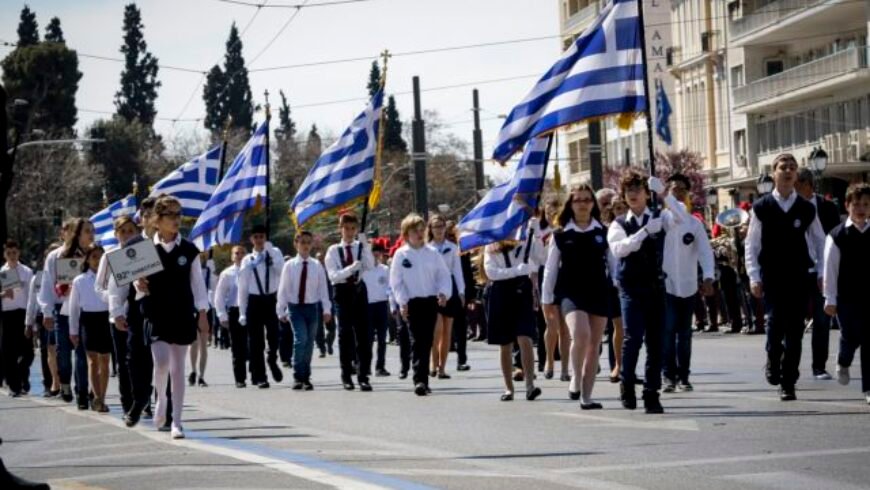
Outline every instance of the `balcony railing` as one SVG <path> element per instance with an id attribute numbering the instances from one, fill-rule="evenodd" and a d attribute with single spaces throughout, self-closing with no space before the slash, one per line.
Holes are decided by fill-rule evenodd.
<path id="1" fill-rule="evenodd" d="M 738 107 L 774 97 L 861 69 L 867 69 L 868 50 L 866 46 L 848 48 L 833 54 L 786 70 L 777 74 L 756 80 L 734 90 L 734 105 Z"/>
<path id="2" fill-rule="evenodd" d="M 730 34 L 733 39 L 737 39 L 754 31 L 768 26 L 803 10 L 826 2 L 831 0 L 776 0 L 756 10 L 744 14 L 742 18 L 730 22 Z"/>
<path id="3" fill-rule="evenodd" d="M 568 30 L 572 29 L 578 26 L 590 23 L 599 13 L 599 6 L 597 1 L 596 1 L 574 13 L 568 18 L 565 25 L 565 29 Z"/>

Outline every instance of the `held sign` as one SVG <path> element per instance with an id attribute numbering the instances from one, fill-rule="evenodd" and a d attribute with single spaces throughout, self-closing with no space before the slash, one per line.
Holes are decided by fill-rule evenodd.
<path id="1" fill-rule="evenodd" d="M 125 286 L 140 278 L 148 276 L 164 270 L 155 246 L 150 240 L 143 240 L 125 247 L 111 251 L 106 255 L 109 266 L 116 283 L 120 286 Z"/>

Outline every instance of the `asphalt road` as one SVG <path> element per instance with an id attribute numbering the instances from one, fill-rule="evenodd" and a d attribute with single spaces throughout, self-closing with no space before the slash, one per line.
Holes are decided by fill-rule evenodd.
<path id="1" fill-rule="evenodd" d="M 496 350 L 479 343 L 470 343 L 471 372 L 453 373 L 453 380 L 432 380 L 433 395 L 421 399 L 412 394 L 410 380 L 397 380 L 397 348 L 390 345 L 388 365 L 394 376 L 373 379 L 374 393 L 344 392 L 338 380 L 338 358 L 314 359 L 314 392 L 293 392 L 286 381 L 267 390 L 234 388 L 228 351 L 209 350 L 208 388 L 188 388 L 185 412 L 186 441 L 173 441 L 145 420 L 134 430 L 123 428 L 113 379 L 112 414 L 100 415 L 33 395 L 22 399 L 0 398 L 0 456 L 17 475 L 51 483 L 53 488 L 164 489 L 201 488 L 402 488 L 537 489 L 560 488 L 619 489 L 870 489 L 870 409 L 860 392 L 859 365 L 853 365 L 851 386 L 808 379 L 809 342 L 806 338 L 798 401 L 783 403 L 762 378 L 763 337 L 703 334 L 695 336 L 693 380 L 695 392 L 662 395 L 667 414 L 657 416 L 623 410 L 616 399 L 618 389 L 602 376 L 596 386 L 596 398 L 604 404 L 604 411 L 582 412 L 567 396 L 567 383 L 540 379 L 544 393 L 537 401 L 499 402 L 502 390 Z M 836 351 L 837 332 L 832 333 L 831 353 Z"/>

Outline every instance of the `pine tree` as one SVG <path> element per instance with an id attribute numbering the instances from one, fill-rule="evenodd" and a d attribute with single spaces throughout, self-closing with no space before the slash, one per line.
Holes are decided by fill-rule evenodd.
<path id="1" fill-rule="evenodd" d="M 371 69 L 367 86 L 368 93 L 371 100 L 381 87 L 381 72 L 377 61 L 373 61 Z"/>
<path id="2" fill-rule="evenodd" d="M 225 82 L 224 73 L 218 65 L 214 65 L 207 75 L 203 96 L 206 112 L 204 123 L 205 127 L 213 132 L 217 133 L 222 130 L 226 117 L 226 108 L 223 102 L 222 93 Z"/>
<path id="3" fill-rule="evenodd" d="M 315 124 L 313 124 L 308 135 L 305 154 L 307 161 L 313 162 L 318 158 L 322 152 L 322 141 Z"/>
<path id="4" fill-rule="evenodd" d="M 251 128 L 253 123 L 253 111 L 252 96 L 247 71 L 242 53 L 242 43 L 236 27 L 233 23 L 226 45 L 226 51 L 224 67 L 225 79 L 224 93 L 227 115 L 232 117 L 233 126 L 239 128 Z"/>
<path id="5" fill-rule="evenodd" d="M 148 51 L 143 32 L 143 25 L 140 11 L 135 4 L 128 4 L 125 8 L 123 27 L 124 35 L 124 43 L 120 49 L 125 58 L 125 67 L 121 75 L 121 88 L 115 95 L 115 104 L 118 115 L 129 121 L 138 120 L 145 126 L 152 126 L 156 112 L 154 105 L 157 94 L 157 89 L 162 83 L 157 80 L 158 66 L 158 60 Z"/>
<path id="6" fill-rule="evenodd" d="M 385 109 L 384 120 L 384 149 L 387 151 L 406 153 L 408 149 L 407 144 L 402 136 L 402 123 L 396 105 L 395 99 L 393 95 L 389 96 L 387 105 Z"/>
<path id="7" fill-rule="evenodd" d="M 280 127 L 283 133 L 283 138 L 293 141 L 295 141 L 296 129 L 296 125 L 291 116 L 291 109 L 284 92 L 280 89 L 279 94 L 281 98 L 281 105 L 279 109 L 279 117 Z"/>
<path id="8" fill-rule="evenodd" d="M 62 32 L 60 20 L 58 17 L 53 17 L 50 22 L 46 28 L 45 40 L 46 42 L 65 43 L 65 39 Z"/>
<path id="9" fill-rule="evenodd" d="M 31 11 L 27 5 L 25 5 L 22 10 L 20 16 L 20 22 L 17 31 L 19 39 L 18 44 L 19 47 L 23 47 L 36 44 L 40 42 L 35 12 Z"/>

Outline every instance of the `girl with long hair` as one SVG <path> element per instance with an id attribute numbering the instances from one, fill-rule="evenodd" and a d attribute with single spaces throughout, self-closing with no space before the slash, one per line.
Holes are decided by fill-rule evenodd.
<path id="1" fill-rule="evenodd" d="M 458 246 L 453 242 L 447 240 L 447 221 L 441 215 L 435 214 L 430 217 L 426 230 L 427 242 L 426 246 L 437 253 L 441 257 L 451 274 L 452 290 L 446 305 L 438 308 L 438 314 L 432 348 L 432 367 L 429 373 L 441 379 L 449 379 L 450 377 L 446 372 L 446 362 L 450 349 L 452 337 L 452 330 L 454 319 L 464 313 L 465 293 L 465 286 Z"/>

